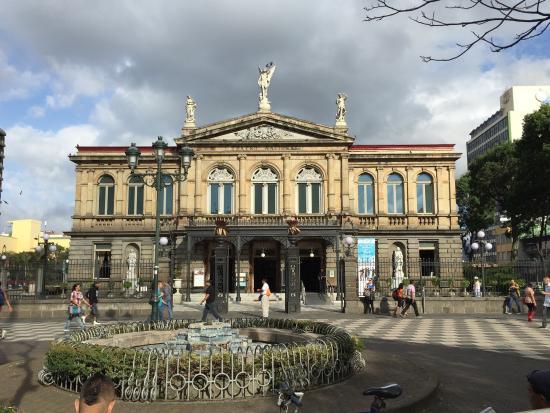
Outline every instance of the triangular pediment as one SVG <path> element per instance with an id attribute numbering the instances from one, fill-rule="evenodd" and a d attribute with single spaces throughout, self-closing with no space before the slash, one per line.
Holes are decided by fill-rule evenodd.
<path id="1" fill-rule="evenodd" d="M 347 129 L 331 127 L 271 112 L 265 113 L 259 112 L 195 128 L 183 128 L 181 137 L 175 143 L 181 143 L 185 142 L 194 144 L 225 143 L 251 144 L 258 143 L 282 144 L 293 143 L 346 143 L 353 144 L 354 138 L 347 134 Z"/>

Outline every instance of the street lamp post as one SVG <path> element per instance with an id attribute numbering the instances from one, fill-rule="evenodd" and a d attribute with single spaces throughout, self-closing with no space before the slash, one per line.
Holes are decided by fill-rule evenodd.
<path id="1" fill-rule="evenodd" d="M 185 181 L 189 170 L 194 153 L 192 149 L 187 146 L 178 146 L 177 150 L 177 154 L 180 159 L 180 172 L 176 173 L 172 173 L 162 172 L 162 166 L 168 145 L 160 135 L 157 140 L 152 143 L 153 151 L 157 167 L 156 172 L 137 173 L 135 170 L 138 164 L 141 153 L 134 142 L 125 152 L 127 159 L 128 165 L 131 170 L 131 175 L 141 177 L 146 185 L 153 187 L 156 191 L 157 199 L 156 208 L 155 241 L 154 257 L 153 278 L 151 288 L 151 294 L 155 295 L 158 282 L 159 256 L 161 244 L 160 229 L 160 217 L 162 213 L 162 199 L 161 195 L 164 188 L 169 185 L 165 182 L 164 177 L 167 176 L 179 182 Z M 159 307 L 153 304 L 151 312 L 151 320 L 155 321 L 159 319 Z M 163 236 L 163 242 L 166 240 L 165 246 L 169 241 Z"/>
<path id="2" fill-rule="evenodd" d="M 484 272 L 485 262 L 484 264 L 485 258 L 485 252 L 492 251 L 493 245 L 489 242 L 484 240 L 486 234 L 483 230 L 477 231 L 477 238 L 480 242 L 475 242 L 471 244 L 471 248 L 475 251 L 480 250 L 481 258 L 482 283 L 483 289 L 483 297 L 486 297 L 485 270 Z"/>
<path id="3" fill-rule="evenodd" d="M 342 269 L 340 267 L 339 271 L 338 288 L 337 294 L 340 296 L 336 298 L 341 300 L 341 311 L 344 312 L 345 288 L 344 284 L 345 282 L 345 274 L 342 273 Z M 345 248 L 344 251 L 345 257 L 351 257 L 353 252 L 353 247 L 355 243 L 354 237 L 350 235 L 345 235 L 342 240 Z M 344 266 L 344 271 L 346 271 L 345 268 Z"/>
<path id="4" fill-rule="evenodd" d="M 7 276 L 6 272 L 7 258 L 7 249 L 5 244 L 4 243 L 2 250 L 1 256 L 0 257 L 2 264 L 1 272 L 0 281 L 2 288 L 8 289 L 7 288 Z"/>
<path id="5" fill-rule="evenodd" d="M 39 295 L 43 293 L 44 284 L 47 280 L 48 266 L 48 261 L 49 253 L 53 253 L 57 251 L 57 246 L 53 243 L 49 242 L 49 233 L 44 232 L 42 237 L 44 242 L 38 244 L 35 248 L 35 251 L 40 254 L 40 253 L 44 252 L 42 257 L 43 263 L 42 278 L 37 280 L 37 284 L 35 290 L 35 295 Z"/>

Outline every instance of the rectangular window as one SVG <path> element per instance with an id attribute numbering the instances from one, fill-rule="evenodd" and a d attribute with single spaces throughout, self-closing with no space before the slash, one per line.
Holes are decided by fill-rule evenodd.
<path id="1" fill-rule="evenodd" d="M 396 198 L 397 196 L 396 203 L 396 212 L 401 214 L 404 212 L 403 197 L 403 185 L 397 185 L 396 188 Z"/>
<path id="2" fill-rule="evenodd" d="M 135 191 L 136 187 L 130 186 L 128 192 L 128 215 L 134 215 L 135 213 Z"/>
<path id="3" fill-rule="evenodd" d="M 298 212 L 301 213 L 307 213 L 307 205 L 306 201 L 307 191 L 307 184 L 303 183 L 299 183 L 298 186 Z"/>
<path id="4" fill-rule="evenodd" d="M 312 198 L 312 202 L 311 213 L 320 213 L 320 184 L 318 183 L 312 183 L 311 186 Z"/>
<path id="5" fill-rule="evenodd" d="M 374 202 L 373 185 L 369 185 L 365 188 L 367 189 L 366 198 L 366 203 L 367 207 L 366 209 L 366 213 L 371 214 L 375 213 L 374 212 Z"/>
<path id="6" fill-rule="evenodd" d="M 275 183 L 272 183 L 268 184 L 268 214 L 275 214 L 276 212 L 276 189 L 277 185 Z"/>
<path id="7" fill-rule="evenodd" d="M 416 193 L 417 199 L 417 212 L 420 213 L 425 213 L 424 199 L 423 188 L 424 186 L 421 184 L 417 184 L 417 195 Z"/>
<path id="8" fill-rule="evenodd" d="M 395 189 L 393 185 L 388 185 L 388 213 L 396 213 L 395 204 L 394 199 L 395 201 L 395 196 L 394 189 Z"/>
<path id="9" fill-rule="evenodd" d="M 137 193 L 136 210 L 136 214 L 141 215 L 143 214 L 143 202 L 144 192 L 144 188 L 143 186 L 139 186 L 138 188 L 137 186 Z"/>
<path id="10" fill-rule="evenodd" d="M 261 184 L 254 184 L 254 203 L 255 201 L 254 209 L 254 213 L 257 214 L 261 214 L 263 210 L 262 208 L 263 206 L 263 185 Z"/>
<path id="11" fill-rule="evenodd" d="M 425 199 L 426 205 L 425 213 L 434 213 L 434 202 L 433 185 L 426 185 L 425 189 L 426 201 Z"/>
<path id="12" fill-rule="evenodd" d="M 213 214 L 218 214 L 219 206 L 219 185 L 217 184 L 211 184 L 210 187 L 210 213 Z"/>
<path id="13" fill-rule="evenodd" d="M 106 206 L 105 201 L 106 191 L 106 187 L 100 187 L 99 190 L 99 203 L 98 214 L 101 215 L 105 215 L 106 213 Z"/>
<path id="14" fill-rule="evenodd" d="M 107 190 L 107 215 L 113 215 L 114 213 L 114 186 L 109 186 Z"/>
<path id="15" fill-rule="evenodd" d="M 173 185 L 170 185 L 163 188 L 163 196 L 164 194 L 163 201 L 164 205 L 163 212 L 164 215 L 172 215 L 173 213 Z"/>
<path id="16" fill-rule="evenodd" d="M 232 206 L 232 184 L 223 184 L 224 188 L 223 213 L 226 214 L 231 214 Z"/>
<path id="17" fill-rule="evenodd" d="M 359 185 L 358 190 L 358 213 L 360 214 L 364 214 L 366 213 L 365 202 L 366 204 L 365 193 L 365 185 Z"/>

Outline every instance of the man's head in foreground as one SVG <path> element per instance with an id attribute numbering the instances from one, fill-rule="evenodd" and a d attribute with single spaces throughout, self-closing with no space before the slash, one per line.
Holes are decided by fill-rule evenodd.
<path id="1" fill-rule="evenodd" d="M 535 370 L 526 377 L 529 383 L 529 393 L 531 404 L 533 408 L 538 409 L 546 408 L 550 407 L 550 371 L 545 371 Z"/>
<path id="2" fill-rule="evenodd" d="M 115 403 L 115 393 L 114 384 L 108 376 L 100 373 L 95 373 L 83 384 L 79 399 L 75 400 L 75 409 L 76 413 L 111 413 Z"/>

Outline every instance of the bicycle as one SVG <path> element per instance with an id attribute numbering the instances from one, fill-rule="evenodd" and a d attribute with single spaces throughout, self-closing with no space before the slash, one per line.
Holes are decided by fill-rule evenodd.
<path id="1" fill-rule="evenodd" d="M 288 413 L 290 408 L 294 407 L 293 413 L 299 413 L 300 409 L 299 409 L 302 405 L 303 392 L 295 392 L 290 385 L 286 382 L 282 382 L 278 390 L 277 389 L 278 397 L 277 404 L 279 407 L 281 413 Z"/>
<path id="2" fill-rule="evenodd" d="M 368 396 L 373 395 L 374 399 L 371 404 L 370 409 L 366 413 L 380 413 L 382 409 L 386 407 L 385 399 L 393 399 L 398 397 L 402 394 L 402 389 L 400 385 L 396 384 L 391 384 L 381 387 L 376 387 L 367 389 L 363 393 L 364 396 Z"/>

